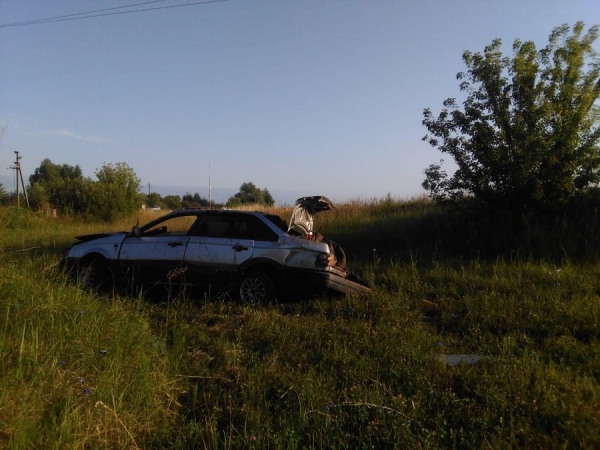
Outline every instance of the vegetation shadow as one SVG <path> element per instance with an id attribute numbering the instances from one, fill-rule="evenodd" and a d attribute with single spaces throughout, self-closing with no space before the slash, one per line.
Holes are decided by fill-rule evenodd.
<path id="1" fill-rule="evenodd" d="M 559 262 L 570 261 L 575 262 L 596 261 L 600 250 L 600 238 L 598 234 L 600 198 L 596 196 L 576 200 L 564 206 L 551 208 L 524 208 L 519 211 L 500 208 L 485 207 L 475 203 L 459 205 L 423 205 L 407 211 L 408 204 L 394 204 L 372 209 L 369 218 L 324 231 L 330 238 L 339 243 L 346 252 L 351 262 L 359 260 L 373 262 L 386 261 L 409 262 L 426 265 L 441 260 L 460 262 L 471 260 L 494 261 L 499 259 L 514 260 L 520 259 Z"/>

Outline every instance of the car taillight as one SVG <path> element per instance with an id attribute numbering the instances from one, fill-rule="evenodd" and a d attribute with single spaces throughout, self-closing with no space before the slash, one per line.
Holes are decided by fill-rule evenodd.
<path id="1" fill-rule="evenodd" d="M 318 268 L 325 268 L 331 265 L 333 265 L 332 262 L 334 259 L 332 255 L 328 254 L 319 254 L 316 259 L 315 262 L 315 266 Z"/>

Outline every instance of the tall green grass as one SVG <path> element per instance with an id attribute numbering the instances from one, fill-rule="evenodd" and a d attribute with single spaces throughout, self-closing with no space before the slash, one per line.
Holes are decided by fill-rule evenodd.
<path id="1" fill-rule="evenodd" d="M 0 430 L 0 442 L 11 448 L 41 448 L 122 447 L 140 445 L 150 430 L 160 425 L 175 402 L 169 395 L 169 381 L 164 370 L 168 358 L 159 351 L 161 341 L 154 336 L 148 322 L 138 314 L 133 304 L 102 300 L 66 283 L 61 275 L 55 273 L 49 260 L 42 258 L 32 261 L 25 256 L 3 263 L 0 285 L 0 303 L 2 314 L 2 326 L 0 330 Z"/>
<path id="2" fill-rule="evenodd" d="M 471 211 L 447 211 L 425 200 L 401 201 L 390 199 L 351 202 L 316 217 L 317 230 L 339 242 L 348 251 L 350 267 L 375 288 L 371 296 L 288 300 L 253 310 L 226 299 L 211 299 L 196 293 L 101 295 L 85 291 L 56 271 L 57 262 L 76 234 L 130 228 L 136 217 L 118 224 L 88 224 L 47 219 L 22 211 L 0 209 L 0 390 L 0 446 L 14 448 L 478 448 L 482 447 L 593 448 L 600 447 L 600 291 L 597 232 L 594 208 L 573 208 L 562 213 L 529 213 L 519 216 Z M 469 354 L 483 357 L 477 364 L 446 365 L 447 354 Z M 287 220 L 291 208 L 276 210 Z"/>
<path id="3" fill-rule="evenodd" d="M 543 260 L 561 263 L 567 261 L 597 261 L 600 250 L 598 231 L 600 227 L 600 199 L 592 198 L 575 202 L 562 208 L 546 209 L 526 209 L 519 211 L 488 209 L 475 205 L 464 205 L 460 207 L 441 207 L 424 198 L 406 202 L 386 198 L 369 202 L 357 201 L 338 206 L 332 214 L 324 213 L 317 216 L 315 222 L 322 233 L 339 242 L 347 250 L 361 260 L 382 258 L 386 261 L 417 262 L 424 265 L 443 260 L 460 263 L 470 260 L 493 261 L 500 259 L 511 261 Z"/>

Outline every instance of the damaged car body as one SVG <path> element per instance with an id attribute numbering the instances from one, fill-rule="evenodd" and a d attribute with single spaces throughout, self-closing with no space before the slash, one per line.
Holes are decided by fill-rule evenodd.
<path id="1" fill-rule="evenodd" d="M 346 259 L 343 251 L 339 246 L 313 230 L 314 214 L 334 208 L 332 204 L 325 196 L 301 197 L 296 203 L 289 225 L 277 215 L 267 213 L 231 210 L 189 209 L 176 210 L 139 227 L 135 225 L 130 232 L 123 232 L 78 236 L 79 242 L 72 246 L 63 262 L 63 266 L 72 273 L 84 276 L 88 285 L 94 286 L 123 281 L 149 284 L 188 285 L 213 288 L 219 291 L 236 292 L 238 297 L 247 304 L 262 304 L 271 302 L 284 293 L 300 293 L 304 294 L 328 292 L 351 293 L 365 293 L 371 291 L 346 269 Z"/>

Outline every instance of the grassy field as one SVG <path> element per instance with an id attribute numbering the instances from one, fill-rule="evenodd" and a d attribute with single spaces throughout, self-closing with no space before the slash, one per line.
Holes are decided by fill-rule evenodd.
<path id="1" fill-rule="evenodd" d="M 0 208 L 0 448 L 430 448 L 600 448 L 600 282 L 598 208 L 592 204 L 573 205 L 565 211 L 514 214 L 467 209 L 447 211 L 424 200 L 401 201 L 389 198 L 350 202 L 316 218 L 316 229 L 345 247 L 351 268 L 375 288 L 369 297 L 316 298 L 303 301 L 283 301 L 268 307 L 253 309 L 222 299 L 215 300 L 195 295 L 96 294 L 79 288 L 58 271 L 58 262 L 77 234 L 122 229 L 156 216 L 152 211 L 116 224 L 87 224 L 73 220 L 47 219 L 24 210 Z M 481 357 L 475 364 L 448 365 L 446 356 L 458 354 Z M 287 219 L 291 211 L 275 210 Z"/>

